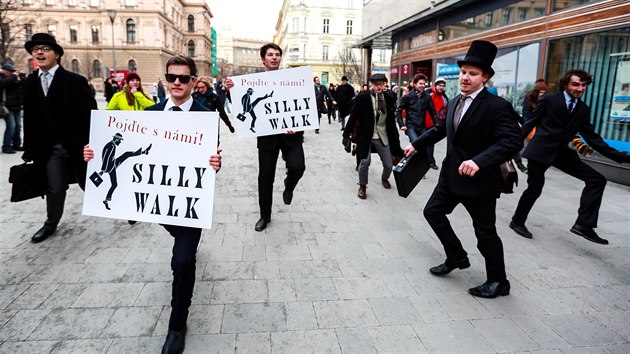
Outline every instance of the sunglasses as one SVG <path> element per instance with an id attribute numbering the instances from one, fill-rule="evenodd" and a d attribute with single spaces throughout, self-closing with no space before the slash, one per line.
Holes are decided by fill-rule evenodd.
<path id="1" fill-rule="evenodd" d="M 46 45 L 42 45 L 40 46 L 33 46 L 31 49 L 32 52 L 36 52 L 40 51 L 45 52 L 50 52 L 52 49 L 52 47 Z"/>
<path id="2" fill-rule="evenodd" d="M 167 82 L 172 83 L 174 83 L 178 78 L 180 82 L 180 83 L 185 84 L 189 83 L 191 79 L 195 77 L 196 76 L 186 75 L 185 75 L 165 74 L 165 78 Z"/>

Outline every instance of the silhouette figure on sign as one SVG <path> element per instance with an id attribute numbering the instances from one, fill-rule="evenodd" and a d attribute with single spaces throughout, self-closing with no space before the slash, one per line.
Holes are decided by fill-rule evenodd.
<path id="1" fill-rule="evenodd" d="M 99 174 L 108 173 L 111 181 L 111 186 L 107 193 L 106 198 L 103 202 L 107 210 L 111 210 L 108 204 L 111 200 L 113 192 L 117 187 L 117 179 L 116 170 L 127 158 L 134 156 L 138 156 L 142 154 L 147 155 L 152 146 L 152 143 L 143 151 L 140 147 L 138 150 L 131 152 L 125 152 L 117 158 L 115 158 L 116 148 L 120 144 L 123 139 L 122 135 L 120 133 L 116 133 L 111 141 L 106 144 L 103 149 L 102 156 L 103 163 Z"/>
<path id="2" fill-rule="evenodd" d="M 261 97 L 256 98 L 252 103 L 251 101 L 251 97 L 254 91 L 253 88 L 248 88 L 246 94 L 241 98 L 242 108 L 243 112 L 238 114 L 236 118 L 244 122 L 246 118 L 245 114 L 249 113 L 252 117 L 252 121 L 250 129 L 252 132 L 256 133 L 254 129 L 256 120 L 257 118 L 254 110 L 256 105 L 262 100 L 266 99 L 273 96 L 273 91 L 269 94 L 267 94 Z"/>

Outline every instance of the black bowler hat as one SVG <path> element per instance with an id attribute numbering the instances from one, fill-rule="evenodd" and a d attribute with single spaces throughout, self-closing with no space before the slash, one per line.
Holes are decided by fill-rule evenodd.
<path id="1" fill-rule="evenodd" d="M 380 73 L 376 73 L 376 74 L 371 75 L 370 80 L 372 82 L 381 81 L 386 82 L 387 80 L 387 79 L 385 75 Z"/>
<path id="2" fill-rule="evenodd" d="M 45 33 L 37 33 L 33 35 L 31 40 L 26 42 L 24 47 L 30 55 L 32 52 L 32 47 L 36 45 L 47 45 L 53 48 L 54 51 L 61 56 L 63 56 L 64 52 L 63 48 L 57 43 L 55 37 L 49 34 Z"/>
<path id="3" fill-rule="evenodd" d="M 342 76 L 341 80 L 344 81 L 348 81 L 348 80 L 347 76 L 343 75 L 345 76 Z"/>
<path id="4" fill-rule="evenodd" d="M 456 61 L 460 68 L 465 64 L 469 64 L 483 69 L 488 75 L 493 76 L 495 73 L 491 66 L 495 58 L 498 51 L 497 47 L 491 42 L 481 40 L 477 40 L 472 42 L 464 59 L 464 60 Z"/>

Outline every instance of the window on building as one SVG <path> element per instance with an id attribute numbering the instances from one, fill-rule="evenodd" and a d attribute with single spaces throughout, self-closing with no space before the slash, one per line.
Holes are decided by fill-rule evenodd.
<path id="1" fill-rule="evenodd" d="M 195 20 L 193 15 L 189 15 L 187 19 L 188 21 L 188 32 L 192 33 L 193 32 L 195 31 Z"/>
<path id="2" fill-rule="evenodd" d="M 493 15 L 492 11 L 490 11 L 486 13 L 485 18 L 485 23 L 486 27 L 491 27 L 492 25 Z"/>
<path id="3" fill-rule="evenodd" d="M 99 7 L 100 5 L 100 1 L 98 0 L 90 0 L 90 6 L 93 7 Z"/>
<path id="4" fill-rule="evenodd" d="M 382 64 L 383 63 L 387 61 L 387 54 L 386 50 L 380 50 L 379 55 L 379 60 Z"/>
<path id="5" fill-rule="evenodd" d="M 70 34 L 70 42 L 76 44 L 78 40 L 78 25 L 71 25 L 69 26 Z"/>
<path id="6" fill-rule="evenodd" d="M 51 36 L 56 36 L 56 25 L 54 24 L 50 24 L 47 26 L 47 30 L 48 34 L 53 35 Z"/>
<path id="7" fill-rule="evenodd" d="M 24 5 L 30 5 L 32 4 L 32 0 L 23 0 L 22 3 Z"/>
<path id="8" fill-rule="evenodd" d="M 77 4 L 77 0 L 68 0 L 68 5 L 71 6 L 76 6 Z"/>
<path id="9" fill-rule="evenodd" d="M 136 72 L 137 70 L 137 64 L 135 60 L 133 59 L 132 59 L 128 61 L 128 71 L 131 72 Z"/>
<path id="10" fill-rule="evenodd" d="M 136 24 L 134 20 L 129 18 L 126 22 L 127 42 L 130 43 L 135 43 L 136 41 Z"/>
<path id="11" fill-rule="evenodd" d="M 523 20 L 527 19 L 527 9 L 525 9 L 521 8 L 520 10 L 519 8 L 519 21 L 525 21 Z"/>
<path id="12" fill-rule="evenodd" d="M 545 15 L 545 8 L 535 8 L 534 11 L 535 17 L 541 17 Z"/>
<path id="13" fill-rule="evenodd" d="M 329 78 L 329 72 L 322 72 L 321 77 L 320 83 L 325 86 L 328 86 Z"/>
<path id="14" fill-rule="evenodd" d="M 327 61 L 329 58 L 329 46 L 327 45 L 323 45 L 322 56 L 322 60 Z"/>
<path id="15" fill-rule="evenodd" d="M 136 0 L 125 0 L 125 6 L 136 6 Z"/>
<path id="16" fill-rule="evenodd" d="M 195 57 L 195 44 L 193 40 L 189 40 L 188 43 L 188 56 L 192 58 L 193 57 Z"/>
<path id="17" fill-rule="evenodd" d="M 511 10 L 509 9 L 504 9 L 503 12 L 503 25 L 506 25 L 510 23 L 510 16 Z"/>
<path id="18" fill-rule="evenodd" d="M 98 78 L 102 77 L 101 62 L 98 60 L 94 60 L 92 64 L 92 77 L 97 78 Z"/>
<path id="19" fill-rule="evenodd" d="M 329 32 L 330 23 L 330 19 L 323 19 L 323 31 L 322 33 L 328 34 Z"/>
<path id="20" fill-rule="evenodd" d="M 72 72 L 79 74 L 80 72 L 80 65 L 78 60 L 76 59 L 72 59 L 71 64 L 71 68 Z"/>
<path id="21" fill-rule="evenodd" d="M 24 27 L 25 38 L 28 40 L 29 39 L 31 39 L 33 33 L 32 32 L 32 24 L 25 24 Z"/>
<path id="22" fill-rule="evenodd" d="M 291 32 L 295 33 L 298 32 L 299 32 L 299 18 L 297 17 L 293 17 L 295 18 L 292 18 L 291 28 Z"/>
<path id="23" fill-rule="evenodd" d="M 354 7 L 353 4 L 353 0 L 347 0 L 347 4 L 348 8 L 352 8 Z"/>
<path id="24" fill-rule="evenodd" d="M 46 5 L 55 5 L 55 0 L 46 0 Z"/>
<path id="25" fill-rule="evenodd" d="M 348 35 L 352 35 L 353 31 L 353 21 L 351 20 L 347 20 L 346 33 Z"/>
<path id="26" fill-rule="evenodd" d="M 91 27 L 92 41 L 93 44 L 99 44 L 100 40 L 99 35 L 99 27 L 94 25 L 94 26 Z"/>

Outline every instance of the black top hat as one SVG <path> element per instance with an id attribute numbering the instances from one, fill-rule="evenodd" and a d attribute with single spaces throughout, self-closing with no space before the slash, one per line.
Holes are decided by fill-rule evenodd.
<path id="1" fill-rule="evenodd" d="M 54 51 L 61 56 L 63 56 L 64 52 L 63 48 L 57 43 L 55 37 L 49 34 L 45 33 L 37 33 L 33 35 L 31 40 L 26 42 L 24 47 L 30 55 L 32 52 L 32 47 L 38 44 L 41 45 L 47 45 L 53 48 Z"/>
<path id="2" fill-rule="evenodd" d="M 488 75 L 493 76 L 495 73 L 491 66 L 496 56 L 498 49 L 493 43 L 481 40 L 477 40 L 472 42 L 464 59 L 464 60 L 456 61 L 460 68 L 466 64 L 474 65 L 484 70 Z"/>

